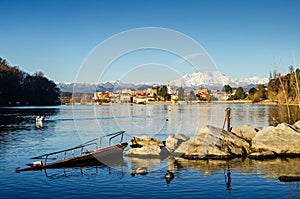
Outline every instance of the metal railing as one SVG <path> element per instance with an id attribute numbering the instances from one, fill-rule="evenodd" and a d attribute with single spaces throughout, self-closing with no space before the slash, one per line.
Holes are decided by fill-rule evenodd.
<path id="1" fill-rule="evenodd" d="M 86 142 L 74 147 L 67 149 L 53 152 L 49 153 L 34 157 L 31 159 L 43 159 L 44 157 L 44 164 L 46 164 L 49 156 L 54 155 L 56 155 L 56 161 L 58 158 L 59 154 L 63 154 L 63 156 L 62 160 L 65 160 L 67 156 L 67 152 L 71 151 L 72 158 L 73 157 L 75 157 L 75 150 L 80 148 L 80 152 L 79 156 L 81 156 L 83 153 L 84 147 L 95 145 L 97 150 L 100 145 L 101 148 L 102 140 L 102 139 L 106 137 L 110 137 L 109 140 L 109 146 L 111 145 L 111 141 L 112 139 L 118 137 L 116 136 L 121 136 L 120 142 L 124 141 L 123 140 L 123 134 L 126 132 L 124 131 L 120 131 L 118 132 L 105 135 L 99 138 L 96 138 Z M 98 143 L 96 141 L 100 139 L 99 144 L 98 146 Z"/>

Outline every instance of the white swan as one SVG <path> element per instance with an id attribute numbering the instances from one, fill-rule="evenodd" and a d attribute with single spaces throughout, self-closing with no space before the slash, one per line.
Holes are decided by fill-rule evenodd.
<path id="1" fill-rule="evenodd" d="M 44 116 L 37 116 L 36 118 L 36 122 L 43 122 L 44 120 Z"/>
<path id="2" fill-rule="evenodd" d="M 41 128 L 43 126 L 44 116 L 37 116 L 36 119 L 36 126 L 37 128 Z"/>

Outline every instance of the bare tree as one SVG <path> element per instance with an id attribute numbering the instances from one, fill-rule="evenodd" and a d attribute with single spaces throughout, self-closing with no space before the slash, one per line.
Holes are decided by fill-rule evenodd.
<path id="1" fill-rule="evenodd" d="M 296 93 L 298 97 L 298 105 L 300 109 L 300 92 L 298 80 L 297 74 L 297 70 L 294 71 L 294 72 L 296 84 Z M 293 54 L 293 58 L 294 66 L 296 66 L 296 59 L 294 53 Z"/>
<path id="2" fill-rule="evenodd" d="M 286 90 L 281 79 L 281 74 L 279 73 L 278 75 L 279 81 L 282 87 L 285 98 L 285 103 L 287 107 L 288 115 L 288 120 L 290 120 L 290 112 L 288 99 L 287 95 Z"/>

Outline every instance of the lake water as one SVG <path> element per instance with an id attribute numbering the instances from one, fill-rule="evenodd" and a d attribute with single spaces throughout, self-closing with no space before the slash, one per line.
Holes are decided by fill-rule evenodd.
<path id="1" fill-rule="evenodd" d="M 133 135 L 149 135 L 162 140 L 166 139 L 169 134 L 182 133 L 192 136 L 206 124 L 222 127 L 224 120 L 226 107 L 231 107 L 231 122 L 232 126 L 250 124 L 254 127 L 262 127 L 275 124 L 277 122 L 293 122 L 299 119 L 299 110 L 294 107 L 290 111 L 289 116 L 286 107 L 282 106 L 204 104 L 188 104 L 184 105 L 122 106 L 73 106 L 0 108 L 0 198 L 124 198 L 254 198 L 300 198 L 299 182 L 282 183 L 278 181 L 277 176 L 291 174 L 300 175 L 300 159 L 281 159 L 262 161 L 244 159 L 235 159 L 227 161 L 212 160 L 206 161 L 187 160 L 181 159 L 175 160 L 170 157 L 163 159 L 145 159 L 124 157 L 122 163 L 111 166 L 92 166 L 81 168 L 55 169 L 49 169 L 45 171 L 32 171 L 17 173 L 13 170 L 17 167 L 24 167 L 26 163 L 33 161 L 31 157 L 75 146 L 85 141 L 110 133 L 122 130 L 126 131 L 124 138 L 127 142 Z M 148 167 L 148 174 L 130 176 L 130 167 Z M 42 128 L 35 128 L 35 117 L 39 115 L 45 115 L 45 120 Z M 175 177 L 171 182 L 166 182 L 164 175 L 167 169 L 174 171 Z M 232 173 L 229 179 L 227 173 L 228 168 Z"/>

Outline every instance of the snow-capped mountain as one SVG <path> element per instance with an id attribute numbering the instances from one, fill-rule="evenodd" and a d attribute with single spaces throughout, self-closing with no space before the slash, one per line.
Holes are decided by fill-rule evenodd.
<path id="1" fill-rule="evenodd" d="M 153 84 L 143 83 L 134 83 L 136 84 L 130 83 L 124 83 L 117 80 L 118 81 L 114 81 L 99 83 L 78 83 L 60 82 L 56 82 L 56 84 L 61 91 L 64 92 L 84 93 L 93 93 L 96 91 L 103 91 L 101 92 L 108 91 L 112 91 L 119 90 L 127 88 L 137 89 L 142 90 L 146 88 L 152 87 Z"/>
<path id="2" fill-rule="evenodd" d="M 250 87 L 260 84 L 267 84 L 269 80 L 268 78 L 251 77 L 242 79 L 242 78 L 233 79 L 223 74 L 218 71 L 208 71 L 206 72 L 201 72 L 189 74 L 185 75 L 180 78 L 176 80 L 170 81 L 170 85 L 174 87 L 185 87 L 190 88 L 203 87 L 207 87 L 210 89 L 221 89 L 224 85 L 228 84 L 232 87 Z M 88 93 L 92 93 L 96 91 L 111 91 L 118 90 L 126 88 L 140 89 L 144 89 L 150 87 L 154 85 L 162 85 L 167 83 L 167 79 L 165 83 L 125 83 L 118 81 L 114 81 L 99 83 L 56 83 L 59 88 L 64 92 L 73 92 Z"/>
<path id="3" fill-rule="evenodd" d="M 218 71 L 207 71 L 205 72 L 201 72 L 189 74 L 184 76 L 177 80 L 171 81 L 171 85 L 177 86 L 188 87 L 196 87 L 203 86 L 211 88 L 221 88 L 225 85 L 227 84 L 231 86 L 232 87 L 246 87 L 249 85 L 267 84 L 269 80 L 270 79 L 266 78 L 253 77 L 241 79 L 241 78 L 234 79 L 227 76 Z"/>

